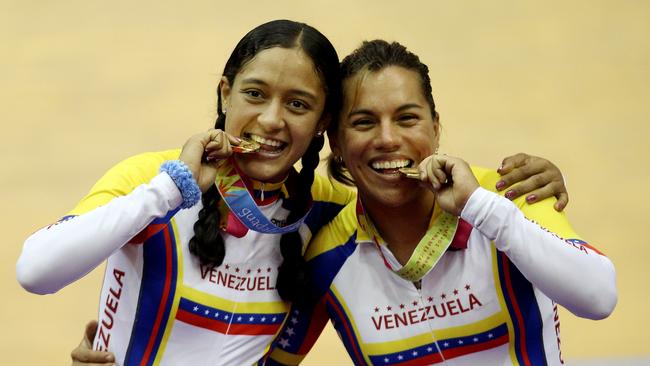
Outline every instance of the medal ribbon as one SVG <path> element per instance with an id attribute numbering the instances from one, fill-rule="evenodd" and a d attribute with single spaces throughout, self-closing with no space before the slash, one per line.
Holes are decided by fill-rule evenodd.
<path id="1" fill-rule="evenodd" d="M 304 216 L 295 222 L 287 224 L 286 226 L 280 227 L 271 222 L 261 211 L 250 194 L 237 169 L 235 162 L 230 158 L 221 161 L 217 167 L 216 179 L 215 183 L 221 196 L 229 209 L 237 219 L 249 229 L 257 232 L 269 234 L 283 234 L 289 232 L 297 231 L 303 223 L 311 209 L 311 205 Z"/>
<path id="2" fill-rule="evenodd" d="M 357 217 L 360 227 L 370 235 L 380 252 L 387 267 L 404 279 L 415 282 L 421 279 L 434 267 L 451 244 L 455 235 L 459 222 L 459 218 L 437 208 L 436 206 L 429 228 L 416 247 L 408 261 L 403 267 L 398 270 L 393 269 L 385 257 L 379 245 L 383 241 L 369 218 L 365 213 L 360 199 L 358 197 L 357 204 Z"/>

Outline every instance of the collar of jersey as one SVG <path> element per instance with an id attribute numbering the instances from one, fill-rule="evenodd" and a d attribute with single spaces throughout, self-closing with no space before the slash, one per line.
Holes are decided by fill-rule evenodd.
<path id="1" fill-rule="evenodd" d="M 285 186 L 286 177 L 280 182 L 274 183 L 258 181 L 244 176 L 242 178 L 249 192 L 257 205 L 267 205 L 274 202 L 281 197 L 288 197 L 288 192 Z"/>
<path id="2" fill-rule="evenodd" d="M 363 229 L 361 225 L 357 225 L 357 235 L 356 240 L 357 244 L 367 243 L 375 245 L 372 234 Z M 460 250 L 467 249 L 467 241 L 459 242 L 455 239 L 447 250 Z M 435 204 L 433 213 L 431 216 L 428 227 L 427 229 L 431 228 L 435 220 L 441 212 L 439 206 Z M 377 230 L 376 235 L 377 241 L 380 245 L 388 247 L 386 241 L 381 237 L 379 232 Z"/>

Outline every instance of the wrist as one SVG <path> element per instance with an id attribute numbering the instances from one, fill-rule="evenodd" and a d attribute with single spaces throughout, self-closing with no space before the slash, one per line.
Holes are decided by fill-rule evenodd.
<path id="1" fill-rule="evenodd" d="M 195 205 L 201 199 L 201 191 L 195 179 L 187 165 L 180 160 L 170 160 L 163 163 L 160 168 L 160 172 L 163 172 L 170 176 L 181 193 L 183 201 L 179 207 L 183 209 L 189 208 Z"/>

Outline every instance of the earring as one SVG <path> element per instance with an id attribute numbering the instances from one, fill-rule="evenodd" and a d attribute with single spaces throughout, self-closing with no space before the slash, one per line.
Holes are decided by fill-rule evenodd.
<path id="1" fill-rule="evenodd" d="M 227 112 L 226 108 L 223 108 L 223 113 L 225 116 Z"/>
<path id="2" fill-rule="evenodd" d="M 343 160 L 342 156 L 338 156 L 338 155 L 334 157 L 334 161 L 339 164 L 343 164 Z"/>
<path id="3" fill-rule="evenodd" d="M 324 131 L 320 130 L 316 132 L 315 135 L 317 137 L 322 137 L 324 135 Z"/>

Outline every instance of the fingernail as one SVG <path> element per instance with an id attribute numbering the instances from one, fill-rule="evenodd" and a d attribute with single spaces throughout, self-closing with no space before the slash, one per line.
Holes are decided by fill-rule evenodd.
<path id="1" fill-rule="evenodd" d="M 537 200 L 537 196 L 533 194 L 530 195 L 526 197 L 526 201 L 530 203 L 535 202 Z"/>
<path id="2" fill-rule="evenodd" d="M 510 190 L 506 192 L 505 197 L 509 199 L 513 199 L 515 195 L 515 191 L 514 190 Z"/>
<path id="3" fill-rule="evenodd" d="M 237 143 L 241 143 L 242 142 L 241 138 L 235 136 L 235 138 L 237 142 Z"/>
<path id="4" fill-rule="evenodd" d="M 505 187 L 506 183 L 504 181 L 500 181 L 496 183 L 496 189 L 499 190 L 503 189 Z"/>
<path id="5" fill-rule="evenodd" d="M 501 171 L 503 168 L 503 164 L 502 164 L 498 167 L 497 172 L 501 172 Z"/>

